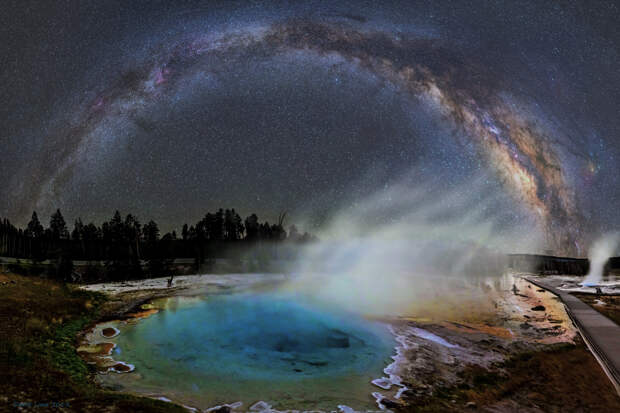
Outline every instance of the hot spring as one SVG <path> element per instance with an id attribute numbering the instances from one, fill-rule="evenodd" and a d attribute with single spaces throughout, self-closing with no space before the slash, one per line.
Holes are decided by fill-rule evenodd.
<path id="1" fill-rule="evenodd" d="M 110 323 L 121 332 L 115 338 L 101 340 L 116 343 L 112 357 L 135 366 L 135 371 L 128 374 L 109 373 L 101 376 L 102 382 L 120 390 L 169 398 L 196 407 L 203 408 L 242 401 L 244 411 L 258 401 L 265 401 L 277 409 L 336 409 L 338 405 L 346 405 L 357 410 L 378 409 L 371 393 L 377 389 L 369 383 L 382 375 L 382 371 L 391 361 L 395 343 L 385 325 L 334 309 L 320 307 L 294 294 L 271 292 L 247 292 L 196 297 L 172 297 L 153 302 L 161 311 L 147 318 L 129 322 Z"/>

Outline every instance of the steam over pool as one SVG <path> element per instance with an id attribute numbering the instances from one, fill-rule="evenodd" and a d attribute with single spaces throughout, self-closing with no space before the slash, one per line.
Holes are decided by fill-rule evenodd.
<path id="1" fill-rule="evenodd" d="M 394 341 L 385 326 L 348 314 L 323 310 L 301 302 L 295 296 L 272 293 L 248 293 L 228 295 L 212 295 L 204 298 L 174 297 L 160 302 L 167 309 L 134 324 L 120 326 L 121 334 L 113 340 L 117 345 L 114 357 L 136 365 L 136 371 L 128 375 L 111 374 L 102 379 L 137 391 L 163 395 L 203 408 L 242 400 L 244 410 L 256 401 L 264 400 L 279 408 L 312 408 L 335 409 L 339 403 L 358 409 L 375 408 L 370 380 L 380 377 L 394 350 Z"/>

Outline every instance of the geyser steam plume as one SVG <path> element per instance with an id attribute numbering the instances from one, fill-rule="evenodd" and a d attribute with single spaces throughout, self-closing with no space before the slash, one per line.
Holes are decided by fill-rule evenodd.
<path id="1" fill-rule="evenodd" d="M 319 237 L 320 241 L 306 249 L 295 271 L 298 275 L 292 282 L 291 288 L 327 305 L 333 305 L 367 316 L 397 316 L 423 313 L 427 316 L 444 316 L 449 307 L 458 312 L 465 303 L 489 303 L 487 290 L 501 278 L 506 252 L 530 248 L 534 250 L 542 243 L 543 235 L 536 225 L 536 219 L 529 220 L 525 215 L 522 220 L 507 222 L 506 211 L 510 210 L 513 218 L 515 209 L 506 207 L 512 201 L 485 187 L 482 179 L 464 186 L 458 191 L 438 191 L 435 183 L 416 184 L 413 188 L 403 183 L 378 192 L 352 207 L 337 214 Z"/>
<path id="2" fill-rule="evenodd" d="M 597 240 L 592 246 L 589 252 L 590 266 L 589 272 L 582 284 L 588 286 L 597 285 L 602 279 L 605 265 L 610 257 L 613 256 L 620 242 L 620 234 L 615 233 L 613 234 L 608 234 Z"/>

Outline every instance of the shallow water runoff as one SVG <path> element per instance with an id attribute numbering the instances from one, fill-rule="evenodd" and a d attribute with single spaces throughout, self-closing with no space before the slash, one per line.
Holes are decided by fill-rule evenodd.
<path id="1" fill-rule="evenodd" d="M 336 310 L 321 308 L 291 293 L 267 292 L 246 292 L 225 295 L 210 295 L 199 297 L 171 297 L 154 302 L 161 311 L 147 318 L 127 323 L 120 322 L 113 325 L 120 330 L 119 336 L 105 340 L 116 344 L 114 359 L 135 365 L 135 371 L 126 374 L 108 373 L 100 377 L 103 382 L 125 391 L 164 397 L 201 409 L 240 401 L 244 412 L 257 401 L 265 401 L 275 409 L 322 410 L 337 410 L 337 405 L 345 405 L 357 410 L 378 410 L 371 393 L 377 389 L 369 383 L 382 375 L 382 371 L 391 361 L 395 343 L 385 325 Z"/>

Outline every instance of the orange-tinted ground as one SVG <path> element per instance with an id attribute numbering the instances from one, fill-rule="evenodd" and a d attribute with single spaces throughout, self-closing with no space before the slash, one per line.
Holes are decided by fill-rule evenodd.
<path id="1" fill-rule="evenodd" d="M 426 375 L 438 375 L 434 380 L 423 382 L 413 368 L 408 378 L 411 390 L 405 394 L 406 405 L 400 407 L 400 411 L 451 411 L 566 412 L 570 411 L 599 412 L 620 411 L 620 398 L 599 364 L 579 337 L 562 304 L 555 296 L 516 276 L 508 285 L 496 286 L 487 290 L 488 301 L 486 306 L 478 306 L 478 310 L 442 321 L 411 317 L 402 320 L 429 330 L 468 351 L 457 351 L 436 346 L 411 350 L 410 358 L 423 357 L 435 351 L 438 360 L 445 359 L 444 363 L 436 362 L 432 365 L 417 363 L 416 368 L 426 369 Z M 475 356 L 481 354 L 498 355 L 501 361 Z M 456 380 L 449 375 L 458 370 Z M 462 362 L 468 364 L 460 369 Z"/>

